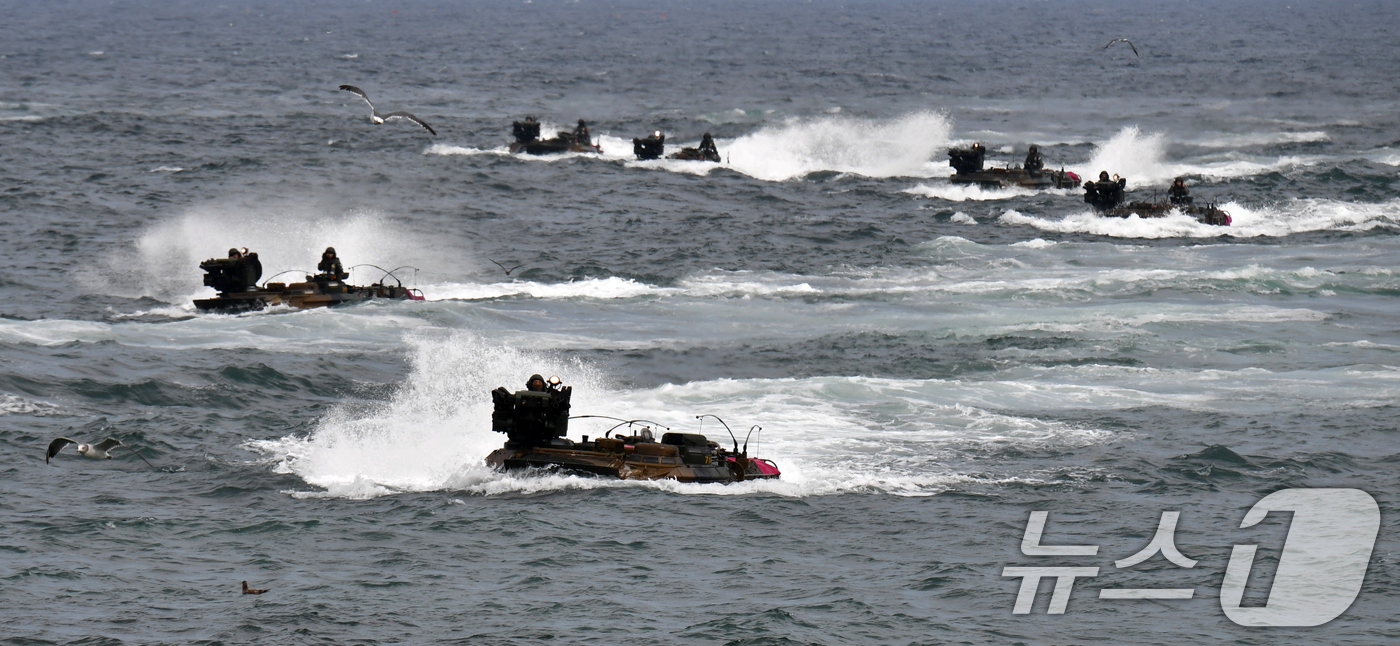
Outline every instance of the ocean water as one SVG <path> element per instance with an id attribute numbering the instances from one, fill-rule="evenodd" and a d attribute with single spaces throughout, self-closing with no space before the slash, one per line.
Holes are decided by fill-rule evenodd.
<path id="1" fill-rule="evenodd" d="M 628 2 L 193 2 L 0 2 L 0 456 L 0 644 L 981 644 L 1382 643 L 1396 641 L 1397 415 L 1400 405 L 1400 122 L 1393 71 L 1400 68 L 1400 8 L 1391 3 L 998 1 Z M 645 419 L 727 441 L 716 414 L 783 469 L 782 480 L 719 486 L 492 472 L 482 461 L 504 438 L 489 431 L 490 389 L 553 373 L 574 387 L 574 413 Z M 1315 488 L 1362 489 L 1378 503 L 1380 523 L 1362 586 L 1341 616 L 1314 627 L 1240 625 L 1221 606 L 1233 545 L 1259 545 L 1242 606 L 1281 604 L 1290 513 L 1242 529 L 1245 512 L 1271 492 Z M 332 244 L 362 284 L 393 267 L 428 300 L 234 315 L 197 314 L 202 261 L 240 245 L 259 251 L 267 275 L 304 272 Z M 1175 176 L 1233 216 L 1233 227 L 1208 227 L 1186 217 L 1099 219 L 1073 190 L 992 190 L 950 185 L 947 147 L 983 141 L 994 165 L 1017 163 L 1036 142 L 1050 167 L 1125 175 L 1135 198 L 1160 197 Z M 507 153 L 510 122 L 532 113 L 552 132 L 586 118 L 605 153 L 532 159 Z M 1074 583 L 1065 612 L 1051 614 L 1053 584 L 1043 580 L 1029 613 L 1015 613 L 1021 582 L 1004 567 L 1099 567 Z M 673 150 L 712 132 L 725 162 L 635 161 L 629 140 L 659 128 Z M 119 450 L 112 461 L 83 461 L 70 448 L 45 465 L 44 448 L 55 437 L 123 439 L 158 468 Z M 1173 544 L 1196 564 L 1114 565 L 1148 545 L 1166 511 L 1180 512 Z M 1033 511 L 1049 512 L 1043 545 L 1099 545 L 1096 556 L 1028 556 L 1021 545 Z M 411 110 L 439 134 L 400 121 L 376 126 L 342 82 L 365 88 L 381 111 Z M 1192 589 L 1189 600 L 1111 600 L 1099 592 L 1118 587 Z M 570 436 L 602 434 L 611 422 L 575 420 Z M 270 593 L 241 596 L 240 580 Z"/>

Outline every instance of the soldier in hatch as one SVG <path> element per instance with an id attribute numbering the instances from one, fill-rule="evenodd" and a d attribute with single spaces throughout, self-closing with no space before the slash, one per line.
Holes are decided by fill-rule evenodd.
<path id="1" fill-rule="evenodd" d="M 1193 198 L 1189 195 L 1189 190 L 1184 183 L 1184 178 L 1179 177 L 1174 180 L 1168 191 L 1169 200 L 1172 205 L 1189 205 L 1193 203 Z"/>
<path id="2" fill-rule="evenodd" d="M 327 247 L 317 267 L 322 276 L 330 277 L 336 280 L 342 280 L 348 277 L 348 273 L 345 272 L 334 248 L 332 247 Z"/>
<path id="3" fill-rule="evenodd" d="M 249 251 L 247 247 L 240 248 L 240 255 L 243 259 L 245 264 L 248 287 L 250 291 L 255 290 L 259 281 L 263 272 L 263 268 L 257 252 L 253 251 Z"/>
<path id="4" fill-rule="evenodd" d="M 718 161 L 720 157 L 717 147 L 710 133 L 706 132 L 703 136 L 698 149 L 704 159 Z"/>
<path id="5" fill-rule="evenodd" d="M 1030 175 L 1037 176 L 1044 167 L 1043 160 L 1036 144 L 1032 144 L 1029 148 L 1028 153 L 1025 159 L 1023 167 Z"/>

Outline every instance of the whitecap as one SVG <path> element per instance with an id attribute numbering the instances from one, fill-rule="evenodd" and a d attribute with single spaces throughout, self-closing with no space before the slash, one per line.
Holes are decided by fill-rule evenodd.
<path id="1" fill-rule="evenodd" d="M 55 405 L 40 401 L 31 400 L 12 394 L 0 394 L 0 416 L 11 415 L 26 415 L 40 417 L 57 415 L 62 414 L 62 409 Z"/>

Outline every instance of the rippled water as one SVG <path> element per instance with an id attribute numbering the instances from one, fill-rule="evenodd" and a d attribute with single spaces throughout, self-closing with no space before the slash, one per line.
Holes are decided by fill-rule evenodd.
<path id="1" fill-rule="evenodd" d="M 1400 118 L 1395 111 L 1396 9 L 1388 4 L 997 2 L 562 3 L 61 3 L 7 6 L 0 53 L 0 453 L 0 643 L 934 644 L 939 643 L 1376 643 L 1393 640 L 1397 407 L 1400 402 Z M 489 389 L 552 373 L 574 386 L 574 413 L 646 419 L 728 440 L 706 413 L 720 415 L 784 470 L 782 480 L 719 486 L 491 472 L 482 460 L 503 438 L 489 431 Z M 1362 488 L 1380 503 L 1382 524 L 1362 590 L 1345 614 L 1317 628 L 1241 627 L 1223 614 L 1219 594 L 1233 544 L 1260 545 L 1244 605 L 1264 606 L 1289 528 L 1287 513 L 1241 530 L 1245 510 L 1280 488 Z M 304 272 L 332 244 L 363 284 L 396 267 L 428 300 L 231 316 L 196 314 L 201 261 L 239 245 L 259 251 L 267 275 Z M 1075 191 L 986 190 L 949 184 L 946 148 L 981 140 L 995 164 L 1017 163 L 1035 142 L 1051 167 L 1124 174 L 1137 198 L 1162 194 L 1175 176 L 1233 215 L 1233 227 L 1208 227 L 1186 217 L 1098 219 Z M 507 153 L 510 121 L 534 113 L 550 132 L 587 118 L 605 154 L 528 159 Z M 1003 567 L 1099 566 L 1098 576 L 1077 580 L 1065 615 L 1047 615 L 1052 585 L 1043 582 L 1030 615 L 1013 614 L 1019 583 Z M 714 133 L 724 164 L 633 160 L 629 139 L 662 128 L 673 148 Z M 1181 511 L 1174 542 L 1197 566 L 1112 564 L 1142 549 L 1170 510 Z M 93 441 L 111 435 L 139 449 L 158 471 L 119 450 L 111 462 L 42 454 L 54 436 Z M 1050 511 L 1044 544 L 1101 546 L 1097 557 L 1032 557 L 1019 550 L 1031 511 Z M 365 88 L 381 111 L 410 110 L 435 127 L 437 138 L 403 121 L 376 126 L 341 82 Z M 1193 588 L 1189 601 L 1105 601 L 1099 589 Z M 575 421 L 570 435 L 601 434 L 611 423 Z M 271 592 L 241 596 L 239 580 Z"/>

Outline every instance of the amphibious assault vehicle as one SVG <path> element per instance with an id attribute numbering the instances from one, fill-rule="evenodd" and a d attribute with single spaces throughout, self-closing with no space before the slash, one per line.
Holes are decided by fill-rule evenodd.
<path id="1" fill-rule="evenodd" d="M 510 153 L 524 153 L 534 155 L 562 154 L 567 152 L 590 153 L 602 153 L 601 147 L 592 143 L 587 137 L 575 132 L 558 131 L 553 139 L 540 140 L 540 123 L 528 116 L 526 120 L 513 122 L 513 135 L 516 140 L 509 145 Z"/>
<path id="2" fill-rule="evenodd" d="M 364 301 L 373 298 L 424 300 L 421 290 L 404 287 L 391 271 L 383 270 L 386 278 L 392 277 L 399 283 L 392 286 L 384 284 L 384 280 L 368 286 L 349 285 L 333 274 L 306 275 L 304 282 L 287 283 L 277 282 L 255 283 L 262 272 L 255 253 L 251 258 L 217 258 L 204 261 L 199 265 L 205 272 L 203 283 L 219 291 L 215 298 L 195 299 L 194 304 L 200 311 L 238 312 L 260 310 L 268 306 L 281 305 L 302 309 Z"/>
<path id="3" fill-rule="evenodd" d="M 560 385 L 556 376 L 537 390 L 523 390 L 512 393 L 502 387 L 492 391 L 493 402 L 492 429 L 508 436 L 505 445 L 487 456 L 487 464 L 501 471 L 536 468 L 624 479 L 670 479 L 690 483 L 727 483 L 746 480 L 779 478 L 781 472 L 772 461 L 747 455 L 747 437 L 742 451 L 735 437 L 733 450 L 727 450 L 701 434 L 666 432 L 658 440 L 647 421 L 613 419 L 620 422 L 601 437 L 591 440 L 585 435 L 579 443 L 566 438 L 570 406 L 571 387 Z M 613 435 L 613 431 L 622 426 L 638 429 L 631 435 Z"/>
<path id="4" fill-rule="evenodd" d="M 634 154 L 639 160 L 652 160 L 659 159 L 664 153 L 664 146 L 665 136 L 660 131 L 656 131 L 652 134 L 643 138 L 633 138 Z"/>
<path id="5" fill-rule="evenodd" d="M 1170 198 L 1165 202 L 1138 201 L 1125 203 L 1126 179 L 1116 177 L 1107 179 L 1105 170 L 1098 182 L 1084 182 L 1084 201 L 1089 204 L 1102 216 L 1127 218 L 1133 215 L 1143 218 L 1161 218 L 1175 212 L 1192 217 L 1202 224 L 1217 226 L 1229 226 L 1233 222 L 1228 213 L 1211 204 L 1203 206 L 1195 206 L 1193 198 L 1184 195 Z"/>
<path id="6" fill-rule="evenodd" d="M 679 151 L 668 156 L 668 159 L 688 161 L 705 161 L 718 163 L 721 162 L 721 158 L 717 150 L 691 147 L 684 147 Z"/>
<path id="7" fill-rule="evenodd" d="M 1077 174 L 1063 170 L 1028 169 L 1018 166 L 1009 166 L 1005 168 L 984 168 L 985 148 L 980 145 L 975 145 L 970 148 L 949 150 L 950 164 L 956 171 L 949 181 L 956 184 L 976 184 L 985 189 L 1017 187 L 1036 189 L 1057 188 L 1077 188 L 1081 180 Z"/>
<path id="8" fill-rule="evenodd" d="M 679 151 L 670 155 L 668 159 L 678 160 L 697 161 L 721 162 L 721 157 L 710 132 L 705 132 L 702 137 L 700 144 L 696 147 L 684 147 Z"/>

